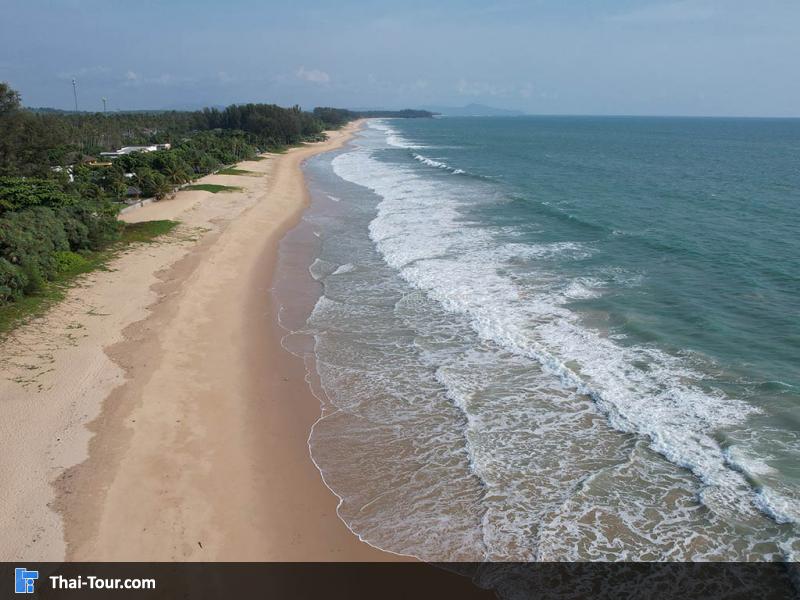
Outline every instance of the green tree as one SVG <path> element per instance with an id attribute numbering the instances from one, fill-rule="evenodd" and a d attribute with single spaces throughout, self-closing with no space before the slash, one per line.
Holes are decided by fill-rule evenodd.
<path id="1" fill-rule="evenodd" d="M 10 87 L 7 82 L 0 82 L 0 115 L 4 115 L 11 112 L 19 109 L 21 105 L 21 99 L 19 93 Z"/>

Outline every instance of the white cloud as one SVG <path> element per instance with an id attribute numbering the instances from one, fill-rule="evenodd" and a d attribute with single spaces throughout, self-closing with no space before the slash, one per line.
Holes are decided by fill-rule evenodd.
<path id="1" fill-rule="evenodd" d="M 94 66 L 82 67 L 73 71 L 63 71 L 56 76 L 60 79 L 68 80 L 73 78 L 84 79 L 92 79 L 101 78 L 112 71 L 110 67 L 98 65 L 99 66 Z"/>
<path id="2" fill-rule="evenodd" d="M 502 85 L 480 81 L 470 81 L 462 78 L 458 83 L 456 88 L 458 93 L 463 96 L 482 97 L 500 97 L 509 98 L 518 97 L 529 98 L 533 95 L 534 87 L 531 83 L 525 82 L 518 84 Z"/>
<path id="3" fill-rule="evenodd" d="M 502 95 L 503 91 L 501 87 L 484 82 L 468 81 L 462 78 L 458 83 L 457 90 L 459 94 L 467 96 L 493 96 Z"/>
<path id="4" fill-rule="evenodd" d="M 231 75 L 225 71 L 219 71 L 217 74 L 217 78 L 219 82 L 225 84 L 234 83 L 240 80 L 238 77 Z"/>
<path id="5" fill-rule="evenodd" d="M 671 3 L 653 4 L 607 17 L 608 21 L 637 24 L 699 21 L 706 20 L 714 16 L 715 10 L 710 6 L 698 0 L 683 0 Z"/>
<path id="6" fill-rule="evenodd" d="M 527 99 L 532 97 L 535 91 L 534 86 L 530 83 L 523 83 L 520 87 L 518 92 L 520 96 Z"/>
<path id="7" fill-rule="evenodd" d="M 331 79 L 328 73 L 317 69 L 306 69 L 303 65 L 296 71 L 296 77 L 299 79 L 315 83 L 329 83 Z"/>
<path id="8" fill-rule="evenodd" d="M 169 85 L 177 81 L 170 73 L 165 73 L 151 80 L 153 84 L 154 83 L 162 85 Z"/>
<path id="9" fill-rule="evenodd" d="M 195 82 L 195 79 L 188 77 L 177 77 L 169 73 L 163 73 L 157 76 L 143 75 L 128 69 L 128 71 L 123 74 L 121 84 L 126 87 L 150 86 L 154 85 L 163 86 L 171 86 Z"/>

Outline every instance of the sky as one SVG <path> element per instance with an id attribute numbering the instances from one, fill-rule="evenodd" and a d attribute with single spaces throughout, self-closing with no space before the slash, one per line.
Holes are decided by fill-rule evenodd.
<path id="1" fill-rule="evenodd" d="M 104 96 L 110 109 L 177 109 L 247 102 L 267 102 L 311 108 L 320 105 L 356 108 L 397 108 L 478 103 L 537 114 L 760 116 L 800 116 L 800 0 L 580 0 L 474 1 L 236 0 L 3 0 L 0 12 L 0 79 L 20 91 L 25 105 L 73 109 L 72 78 L 76 80 L 80 110 L 101 110 Z"/>

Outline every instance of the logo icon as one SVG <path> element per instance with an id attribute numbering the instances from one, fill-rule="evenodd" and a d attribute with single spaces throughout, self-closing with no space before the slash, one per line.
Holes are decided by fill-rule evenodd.
<path id="1" fill-rule="evenodd" d="M 33 594 L 34 590 L 35 580 L 38 579 L 39 575 L 38 571 L 27 570 L 26 568 L 15 568 L 15 592 L 18 594 L 22 593 L 25 594 Z"/>

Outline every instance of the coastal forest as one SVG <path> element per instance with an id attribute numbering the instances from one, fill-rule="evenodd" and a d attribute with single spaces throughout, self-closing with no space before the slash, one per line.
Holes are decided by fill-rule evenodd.
<path id="1" fill-rule="evenodd" d="M 162 199 L 182 185 L 231 164 L 256 157 L 261 152 L 278 151 L 299 143 L 324 139 L 324 130 L 338 128 L 361 114 L 343 109 L 318 108 L 309 113 L 298 106 L 286 108 L 270 104 L 247 104 L 193 111 L 86 113 L 23 108 L 20 93 L 0 81 L 0 307 L 41 291 L 52 280 L 85 264 L 87 256 L 104 249 L 124 235 L 124 225 L 116 218 L 126 199 L 144 197 Z M 99 155 L 126 146 L 143 146 L 169 143 L 166 149 L 125 154 L 107 161 Z"/>

